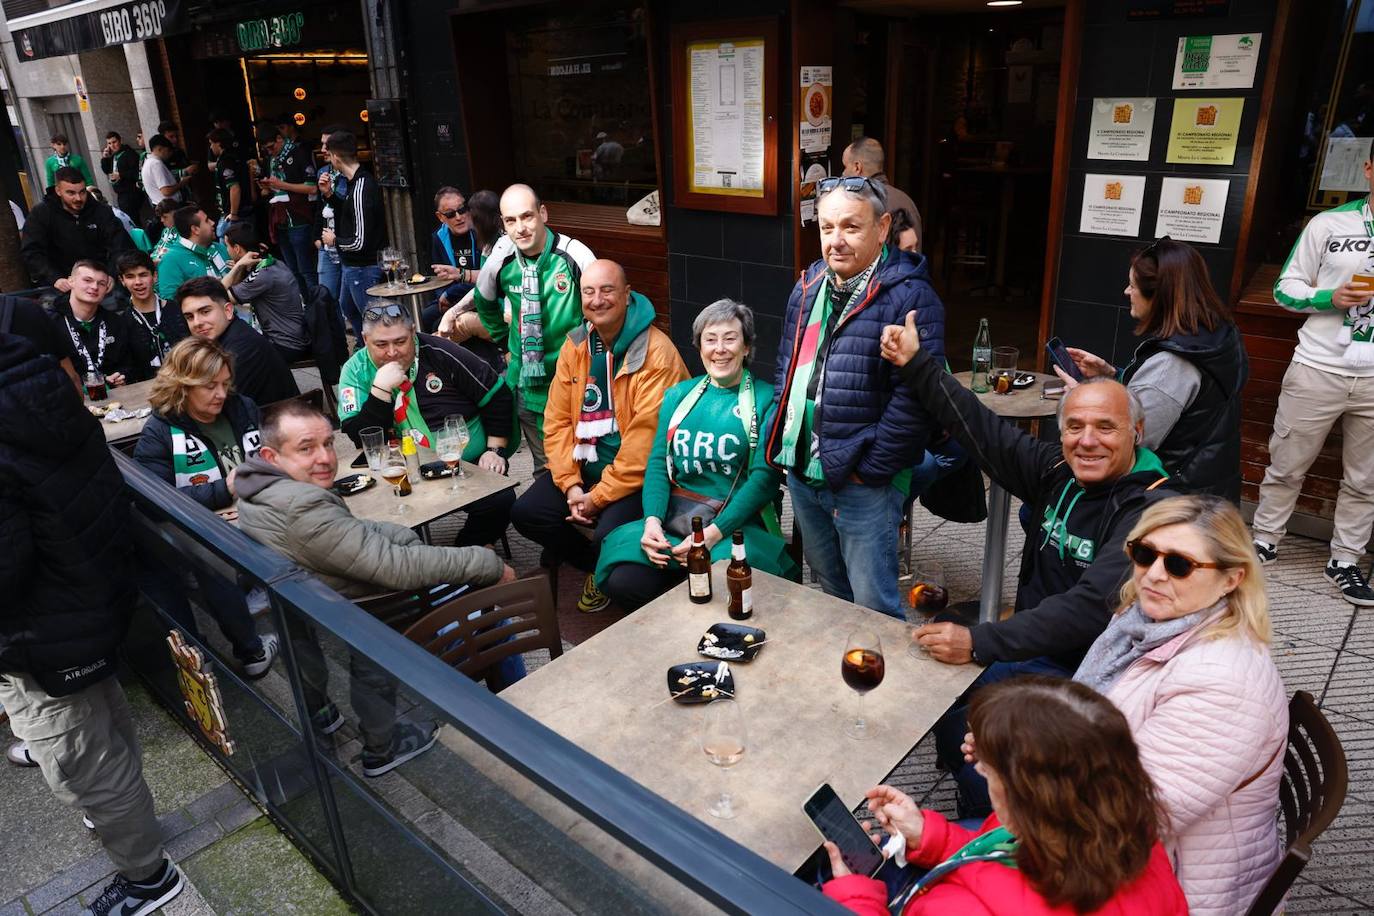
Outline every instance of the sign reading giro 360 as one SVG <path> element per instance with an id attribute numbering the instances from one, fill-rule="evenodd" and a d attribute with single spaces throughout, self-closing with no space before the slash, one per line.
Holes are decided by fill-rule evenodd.
<path id="1" fill-rule="evenodd" d="M 12 23 L 18 56 L 21 61 L 33 60 L 158 38 L 188 28 L 182 0 L 131 0 L 99 10 L 81 13 L 64 18 L 24 27 L 22 18 Z"/>

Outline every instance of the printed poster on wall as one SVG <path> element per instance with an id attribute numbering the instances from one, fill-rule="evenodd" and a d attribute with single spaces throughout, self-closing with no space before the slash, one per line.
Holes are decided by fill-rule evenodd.
<path id="1" fill-rule="evenodd" d="M 1139 235 L 1145 180 L 1145 176 L 1130 176 L 1086 174 L 1079 232 L 1134 237 Z"/>
<path id="2" fill-rule="evenodd" d="M 1138 161 L 1148 161 L 1156 106 L 1156 98 L 1095 98 L 1093 102 L 1087 158 Z"/>
<path id="3" fill-rule="evenodd" d="M 1175 98 L 1166 162 L 1217 165 L 1230 165 L 1234 163 L 1239 136 L 1239 129 L 1244 102 L 1244 98 Z"/>
<path id="4" fill-rule="evenodd" d="M 1229 191 L 1229 179 L 1165 178 L 1163 182 L 1155 233 L 1156 239 L 1167 235 L 1174 240 L 1215 244 L 1219 242 L 1226 203 Z"/>
<path id="5" fill-rule="evenodd" d="M 1364 164 L 1370 157 L 1371 137 L 1329 137 L 1319 182 L 1319 190 L 1358 192 L 1368 192 L 1369 183 L 1364 174 Z"/>
<path id="6" fill-rule="evenodd" d="M 1173 89 L 1251 89 L 1254 85 L 1262 33 L 1245 33 L 1243 34 L 1187 36 L 1180 37 L 1177 46 L 1173 85 Z"/>
<path id="7" fill-rule="evenodd" d="M 800 83 L 802 95 L 802 109 L 800 121 L 800 147 L 802 152 L 824 152 L 830 147 L 832 136 L 832 66 L 802 66 L 800 70 Z"/>
<path id="8" fill-rule="evenodd" d="M 735 42 L 707 41 L 689 44 L 688 132 L 691 137 L 689 180 L 689 192 L 760 197 L 764 195 L 764 67 L 765 47 L 762 39 Z"/>

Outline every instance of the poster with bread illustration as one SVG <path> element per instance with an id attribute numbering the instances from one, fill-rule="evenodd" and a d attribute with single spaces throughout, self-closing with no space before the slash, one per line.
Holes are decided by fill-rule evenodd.
<path id="1" fill-rule="evenodd" d="M 1137 239 L 1139 233 L 1146 181 L 1144 175 L 1123 175 L 1087 174 L 1085 180 L 1079 227 L 1080 232 Z"/>
<path id="2" fill-rule="evenodd" d="M 1159 238 L 1166 235 L 1173 239 L 1194 244 L 1219 244 L 1230 186 L 1229 179 L 1208 179 L 1193 177 L 1170 178 L 1162 179 L 1154 237 Z"/>
<path id="3" fill-rule="evenodd" d="M 1214 165 L 1233 165 L 1235 159 L 1245 98 L 1206 98 L 1202 99 L 1174 99 L 1166 162 Z"/>
<path id="4" fill-rule="evenodd" d="M 1135 161 L 1149 161 L 1157 99 L 1153 98 L 1095 98 L 1093 103 L 1088 143 L 1087 158 Z"/>

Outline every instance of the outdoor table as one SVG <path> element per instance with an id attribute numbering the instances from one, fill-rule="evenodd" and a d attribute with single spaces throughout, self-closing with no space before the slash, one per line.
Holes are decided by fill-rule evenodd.
<path id="1" fill-rule="evenodd" d="M 366 289 L 366 294 L 370 297 L 393 298 L 409 298 L 416 328 L 421 329 L 421 295 L 451 286 L 451 281 L 434 276 L 421 283 L 414 284 L 404 283 L 391 284 L 382 283 Z"/>
<path id="2" fill-rule="evenodd" d="M 698 641 L 712 623 L 727 621 L 726 560 L 713 568 L 714 599 L 708 604 L 691 603 L 684 583 L 502 691 L 500 697 L 641 784 L 788 871 L 800 869 L 822 841 L 801 806 L 820 784 L 828 781 L 847 805 L 858 806 L 866 790 L 882 782 L 982 670 L 974 665 L 953 666 L 906 655 L 911 627 L 902 621 L 757 570 L 753 571 L 754 615 L 746 624 L 766 630 L 766 644 L 752 662 L 729 662 L 748 732 L 744 757 L 727 775 L 708 762 L 698 742 L 703 706 L 671 702 L 666 673 L 672 665 L 689 662 L 717 663 L 696 653 Z M 841 678 L 841 662 L 849 632 L 860 624 L 879 634 L 887 666 L 883 683 L 864 698 L 865 714 L 877 733 L 863 742 L 846 737 L 842 728 L 858 697 Z M 734 819 L 717 819 L 706 811 L 727 778 L 739 812 Z"/>
<path id="3" fill-rule="evenodd" d="M 111 401 L 118 401 L 123 409 L 129 411 L 138 410 L 149 406 L 149 397 L 155 380 L 150 380 L 109 388 L 106 401 L 86 403 L 98 406 L 105 406 Z M 103 418 L 99 418 L 107 444 L 111 444 L 134 439 L 140 436 L 147 417 L 134 419 L 128 419 L 117 422 L 106 422 Z"/>
<path id="4" fill-rule="evenodd" d="M 409 510 L 404 516 L 393 513 L 398 500 L 390 484 L 366 466 L 354 469 L 348 465 L 362 451 L 354 446 L 350 438 L 340 431 L 335 433 L 335 448 L 340 460 L 337 476 L 341 478 L 356 473 L 375 477 L 377 482 L 374 486 L 360 493 L 344 497 L 345 502 L 355 517 L 379 521 L 387 521 L 420 529 L 423 537 L 428 541 L 430 524 L 479 500 L 517 485 L 514 479 L 484 469 L 465 461 L 460 464 L 467 476 L 459 480 L 458 493 L 448 492 L 453 480 L 448 477 L 412 480 L 412 493 L 403 499 Z M 438 459 L 432 451 L 421 448 L 420 465 Z"/>
<path id="5" fill-rule="evenodd" d="M 1009 518 L 1010 496 L 994 479 L 990 478 L 984 553 L 981 572 L 982 588 L 979 600 L 979 622 L 991 622 L 1000 619 L 1002 586 Z M 1033 373 L 1035 380 L 1031 385 L 1000 395 L 990 391 L 976 395 L 980 402 L 1001 417 L 1012 420 L 1032 420 L 1055 416 L 1060 398 L 1046 399 L 1042 397 L 1043 383 L 1048 380 L 1058 381 L 1057 376 Z M 971 388 L 971 372 L 960 372 L 954 376 L 965 388 Z"/>

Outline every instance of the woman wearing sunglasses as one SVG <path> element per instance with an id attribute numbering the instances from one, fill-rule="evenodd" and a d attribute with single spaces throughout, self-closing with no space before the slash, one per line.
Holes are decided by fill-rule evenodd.
<path id="1" fill-rule="evenodd" d="M 1120 371 L 1100 357 L 1075 347 L 1066 348 L 1084 377 L 1116 377 L 1138 395 L 1145 407 L 1144 445 L 1157 454 L 1180 490 L 1221 495 L 1238 504 L 1240 495 L 1240 435 L 1241 391 L 1248 378 L 1248 360 L 1240 333 L 1210 281 L 1206 263 L 1192 246 L 1164 237 L 1132 257 L 1125 294 L 1141 340 L 1130 363 Z M 1056 366 L 1056 372 L 1071 386 L 1077 383 Z"/>
<path id="2" fill-rule="evenodd" d="M 1074 679 L 1104 693 L 1125 714 L 1165 814 L 1160 830 L 1193 915 L 1243 913 L 1278 863 L 1281 853 L 1275 817 L 1288 725 L 1286 691 L 1269 653 L 1270 627 L 1264 581 L 1246 526 L 1234 506 L 1218 497 L 1188 496 L 1163 500 L 1146 511 L 1126 541 L 1134 572 L 1122 591 L 1123 606 L 1086 655 Z"/>

